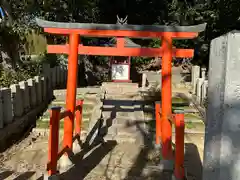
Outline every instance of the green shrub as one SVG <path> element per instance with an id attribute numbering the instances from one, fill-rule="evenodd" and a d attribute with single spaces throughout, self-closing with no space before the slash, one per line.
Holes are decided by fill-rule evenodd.
<path id="1" fill-rule="evenodd" d="M 26 80 L 40 74 L 42 69 L 42 64 L 43 63 L 34 61 L 24 62 L 21 66 L 18 66 L 15 70 L 9 69 L 3 69 L 1 66 L 0 71 L 0 87 L 8 87 L 12 84 L 15 84 L 21 81 Z"/>

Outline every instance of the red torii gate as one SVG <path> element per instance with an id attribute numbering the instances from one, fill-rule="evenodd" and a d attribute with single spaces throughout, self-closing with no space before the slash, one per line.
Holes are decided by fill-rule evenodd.
<path id="1" fill-rule="evenodd" d="M 165 159 L 172 159 L 172 144 L 171 146 L 172 133 L 171 122 L 167 119 L 172 113 L 172 100 L 171 77 L 171 65 L 172 57 L 185 58 L 193 57 L 194 53 L 194 49 L 177 49 L 172 46 L 173 39 L 191 39 L 197 37 L 199 33 L 205 30 L 207 24 L 202 24 L 194 26 L 166 26 L 144 25 L 136 25 L 102 24 L 72 23 L 53 22 L 42 20 L 37 18 L 36 20 L 38 25 L 44 28 L 44 31 L 48 33 L 57 34 L 69 35 L 69 44 L 63 45 L 48 45 L 47 49 L 49 53 L 69 54 L 68 69 L 67 91 L 66 104 L 66 108 L 72 113 L 71 116 L 66 117 L 64 121 L 64 133 L 63 146 L 72 149 L 73 133 L 74 117 L 76 98 L 77 78 L 78 58 L 78 54 L 91 55 L 118 56 L 148 56 L 153 57 L 162 56 L 162 90 L 161 94 L 162 100 L 162 110 L 161 123 L 157 125 L 163 128 L 161 136 L 162 144 L 162 152 Z M 126 48 L 124 45 L 124 37 L 145 38 L 143 37 L 162 38 L 162 44 L 161 48 Z M 79 36 L 106 37 L 117 37 L 117 43 L 116 47 L 106 47 L 82 46 Z M 158 134 L 158 135 L 160 139 L 160 134 Z"/>

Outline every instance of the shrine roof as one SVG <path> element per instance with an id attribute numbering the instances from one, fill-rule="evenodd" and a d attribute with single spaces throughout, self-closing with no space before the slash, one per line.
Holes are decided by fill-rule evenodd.
<path id="1" fill-rule="evenodd" d="M 175 26 L 155 25 L 134 25 L 126 24 L 122 25 L 118 24 L 105 24 L 85 23 L 74 23 L 58 22 L 48 21 L 37 18 L 36 17 L 36 21 L 39 26 L 45 28 L 62 28 L 79 29 L 98 30 L 122 30 L 139 31 L 143 31 L 162 32 L 203 32 L 205 29 L 207 24 L 206 23 L 190 26 Z"/>

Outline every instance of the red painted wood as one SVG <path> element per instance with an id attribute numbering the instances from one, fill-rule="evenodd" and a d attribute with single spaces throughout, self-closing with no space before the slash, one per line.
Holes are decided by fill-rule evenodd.
<path id="1" fill-rule="evenodd" d="M 101 47 L 85 46 L 79 45 L 78 52 L 78 54 L 91 55 L 113 56 L 137 56 L 154 57 L 158 56 L 159 57 L 163 55 L 163 48 L 121 48 L 119 49 L 115 47 Z M 194 53 L 194 49 L 179 49 L 173 48 L 172 51 L 172 55 L 173 57 L 184 58 L 189 58 L 193 57 Z M 48 45 L 47 49 L 49 54 L 50 53 L 65 54 L 69 54 L 69 46 L 67 45 Z"/>
<path id="2" fill-rule="evenodd" d="M 164 39 L 162 42 L 163 55 L 162 58 L 162 89 L 161 93 L 162 101 L 162 107 L 161 105 L 162 111 L 162 117 L 161 121 L 162 125 L 161 124 L 162 132 L 162 153 L 164 158 L 167 159 L 171 159 L 173 154 L 172 153 L 172 128 L 171 123 L 167 117 L 171 116 L 172 110 L 172 86 L 171 82 L 172 70 L 172 63 L 171 65 L 172 59 L 172 41 L 171 34 L 167 33 L 165 33 Z"/>
<path id="3" fill-rule="evenodd" d="M 50 118 L 49 134 L 48 153 L 48 158 L 49 164 L 48 168 L 48 173 L 50 176 L 56 174 L 57 172 L 57 165 L 58 155 L 59 137 L 59 124 L 61 107 L 57 108 L 52 108 L 50 112 L 51 113 Z"/>
<path id="4" fill-rule="evenodd" d="M 184 131 L 185 127 L 184 118 L 184 114 L 176 114 L 175 117 L 175 124 L 176 132 L 175 130 L 176 136 L 175 141 L 175 164 L 174 173 L 175 177 L 179 180 L 184 180 L 185 173 L 184 172 Z"/>
<path id="5" fill-rule="evenodd" d="M 70 50 L 68 64 L 68 73 L 67 86 L 66 109 L 70 111 L 71 114 L 64 119 L 64 130 L 63 147 L 67 147 L 71 149 L 72 149 L 73 137 L 74 118 L 75 114 L 76 97 L 77 79 L 78 59 L 78 53 L 79 35 L 77 34 L 71 34 L 70 37 Z"/>
<path id="6" fill-rule="evenodd" d="M 80 138 L 81 132 L 82 116 L 83 101 L 84 100 L 80 99 L 76 101 L 76 115 L 75 119 L 76 117 L 75 122 L 75 134 L 78 134 Z"/>

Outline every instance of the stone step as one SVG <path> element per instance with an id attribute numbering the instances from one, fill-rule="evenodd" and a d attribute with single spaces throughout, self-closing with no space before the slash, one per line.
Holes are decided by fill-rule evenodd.
<path id="1" fill-rule="evenodd" d="M 65 101 L 66 99 L 66 94 L 57 94 L 59 95 L 54 95 L 55 97 L 55 99 Z M 82 94 L 77 94 L 76 97 L 76 99 L 84 99 L 84 95 Z"/>
<path id="2" fill-rule="evenodd" d="M 132 126 L 129 126 L 127 122 L 126 124 L 112 124 L 112 126 L 111 126 L 107 129 L 107 133 L 109 134 L 122 135 L 135 135 L 140 133 L 140 132 L 137 127 L 137 126 L 133 124 Z"/>
<path id="3" fill-rule="evenodd" d="M 76 99 L 82 99 L 85 101 L 83 102 L 91 103 L 95 103 L 97 100 L 97 95 L 96 94 L 94 95 L 78 95 L 77 94 Z M 59 96 L 55 96 L 55 100 L 60 101 L 62 101 L 66 103 L 66 96 L 64 95 L 57 95 Z"/>
<path id="4" fill-rule="evenodd" d="M 130 111 L 129 109 L 129 112 L 125 112 L 119 111 L 121 112 L 111 111 L 113 112 L 109 111 L 102 112 L 102 115 L 103 119 L 107 120 L 108 119 L 113 119 L 117 118 L 120 119 L 129 120 L 133 119 L 135 114 L 134 115 L 134 110 Z"/>
<path id="5" fill-rule="evenodd" d="M 92 113 L 92 109 L 84 109 L 84 107 L 82 112 L 83 116 L 85 113 L 87 115 Z M 47 110 L 44 112 L 42 116 L 50 117 L 50 110 L 51 109 Z M 66 111 L 64 110 L 66 109 L 62 108 L 61 112 Z"/>
<path id="6" fill-rule="evenodd" d="M 203 122 L 186 122 L 185 125 L 185 134 L 204 134 L 205 132 L 205 126 Z M 148 126 L 150 131 L 155 132 L 155 127 L 156 123 L 155 125 L 156 122 L 152 120 L 153 121 L 149 121 L 148 124 Z M 175 133 L 175 128 L 176 127 L 172 126 L 172 132 Z"/>
<path id="7" fill-rule="evenodd" d="M 136 83 L 121 83 L 109 82 L 106 82 L 102 83 L 102 85 L 101 89 L 102 89 L 108 94 L 122 94 L 137 93 L 138 91 L 138 84 Z"/>
<path id="8" fill-rule="evenodd" d="M 39 129 L 49 129 L 49 125 L 50 125 L 49 121 L 37 120 L 36 124 L 36 128 Z M 84 121 L 83 120 L 82 125 L 83 130 L 87 130 L 88 129 L 89 121 Z M 63 129 L 64 127 L 64 122 L 62 119 L 59 124 L 59 129 Z"/>
<path id="9" fill-rule="evenodd" d="M 189 104 L 188 100 L 180 97 L 172 97 L 172 103 L 175 104 L 179 103 L 180 104 Z"/>
<path id="10" fill-rule="evenodd" d="M 47 109 L 46 112 L 47 113 L 49 113 L 51 108 L 54 107 L 62 107 L 61 111 L 64 111 L 65 109 L 65 105 L 63 105 L 59 103 L 52 103 L 54 104 L 49 104 Z M 83 113 L 87 113 L 92 111 L 94 106 L 93 104 L 83 104 L 82 111 Z"/>
<path id="11" fill-rule="evenodd" d="M 136 137 L 125 135 L 115 135 L 108 134 L 102 138 L 106 141 L 110 141 L 113 140 L 117 142 L 118 143 L 127 143 L 125 142 L 130 143 L 136 143 L 137 141 Z"/>
<path id="12" fill-rule="evenodd" d="M 66 106 L 66 102 L 61 100 L 55 100 L 51 102 L 50 107 L 55 106 L 67 107 Z M 94 106 L 95 102 L 90 102 L 92 101 L 88 102 L 90 101 L 85 101 L 84 103 L 83 101 L 83 106 Z"/>
<path id="13" fill-rule="evenodd" d="M 100 87 L 87 87 L 85 88 L 77 88 L 77 94 L 97 94 L 101 92 L 101 91 Z M 54 95 L 66 95 L 67 90 L 65 89 L 62 89 L 58 90 L 54 90 Z"/>
<path id="14" fill-rule="evenodd" d="M 89 121 L 92 115 L 91 111 L 90 113 L 83 113 L 82 116 L 83 121 Z M 39 118 L 39 120 L 44 121 L 50 121 L 50 113 L 45 113 L 44 115 Z"/>

